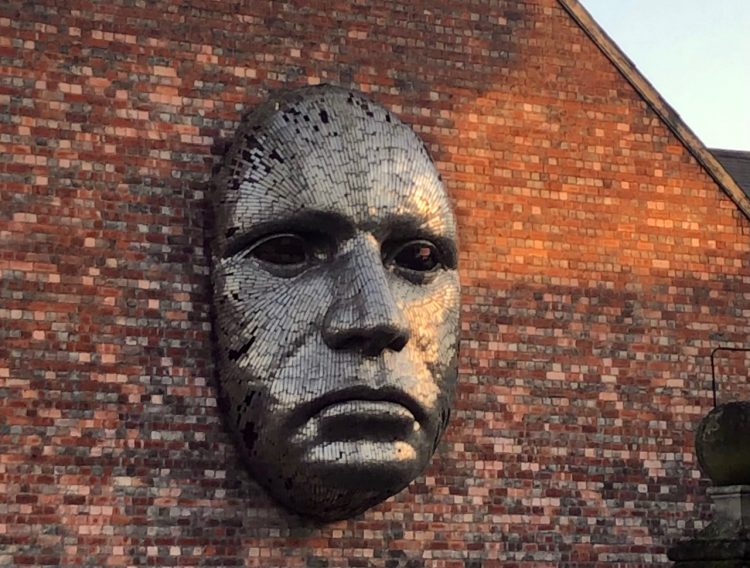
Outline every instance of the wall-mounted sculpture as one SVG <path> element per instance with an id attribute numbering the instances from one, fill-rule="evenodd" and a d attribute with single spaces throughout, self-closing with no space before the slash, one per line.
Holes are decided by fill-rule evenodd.
<path id="1" fill-rule="evenodd" d="M 219 381 L 225 410 L 253 476 L 273 497 L 297 513 L 329 521 L 352 516 L 400 491 L 421 473 L 430 460 L 448 420 L 456 380 L 459 294 L 455 221 L 438 172 L 417 135 L 390 112 L 356 92 L 321 85 L 276 95 L 244 119 L 214 183 L 214 230 L 211 246 Z"/>

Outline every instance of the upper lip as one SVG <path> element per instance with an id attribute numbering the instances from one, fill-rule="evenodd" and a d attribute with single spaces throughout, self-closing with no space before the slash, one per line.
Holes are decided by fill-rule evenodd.
<path id="1" fill-rule="evenodd" d="M 359 400 L 389 402 L 398 404 L 409 410 L 413 415 L 418 423 L 423 423 L 427 418 L 426 409 L 412 396 L 406 392 L 393 387 L 374 388 L 362 385 L 347 388 L 324 394 L 299 408 L 295 415 L 295 422 L 301 424 L 330 406 L 344 402 Z"/>

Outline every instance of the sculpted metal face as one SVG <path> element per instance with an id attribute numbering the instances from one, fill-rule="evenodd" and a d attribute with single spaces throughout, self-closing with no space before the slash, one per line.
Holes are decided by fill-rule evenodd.
<path id="1" fill-rule="evenodd" d="M 358 93 L 322 85 L 277 95 L 246 118 L 215 181 L 215 227 L 212 241 L 214 297 L 219 377 L 225 409 L 253 475 L 275 498 L 298 513 L 329 521 L 354 515 L 400 491 L 425 469 L 446 425 L 456 378 L 459 292 L 455 222 L 438 173 L 417 135 L 389 112 Z"/>

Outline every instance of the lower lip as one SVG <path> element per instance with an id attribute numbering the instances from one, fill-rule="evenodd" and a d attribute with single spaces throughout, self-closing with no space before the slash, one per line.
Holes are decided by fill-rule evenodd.
<path id="1" fill-rule="evenodd" d="M 388 401 L 353 400 L 349 400 L 328 406 L 319 413 L 317 417 L 324 418 L 331 418 L 343 416 L 362 416 L 381 417 L 386 420 L 390 419 L 397 420 L 408 420 L 416 423 L 415 417 L 407 408 L 400 404 Z"/>

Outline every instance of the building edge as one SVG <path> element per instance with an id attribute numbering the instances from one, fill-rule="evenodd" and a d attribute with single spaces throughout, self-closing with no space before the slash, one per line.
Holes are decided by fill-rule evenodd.
<path id="1" fill-rule="evenodd" d="M 738 184 L 698 137 L 686 124 L 679 115 L 637 68 L 634 64 L 607 33 L 599 25 L 578 0 L 557 0 L 563 9 L 571 16 L 594 43 L 615 66 L 624 77 L 643 98 L 720 187 L 735 204 L 746 218 L 750 221 L 750 200 Z"/>

